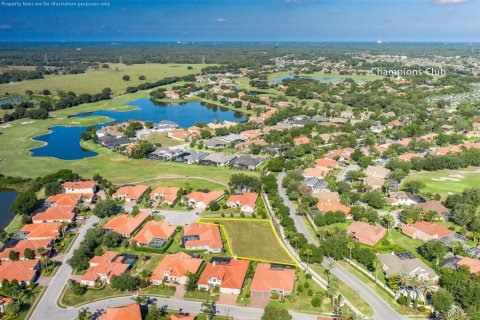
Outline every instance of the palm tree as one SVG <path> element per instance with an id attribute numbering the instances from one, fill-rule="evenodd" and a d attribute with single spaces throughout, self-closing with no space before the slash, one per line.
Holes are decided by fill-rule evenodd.
<path id="1" fill-rule="evenodd" d="M 399 283 L 401 288 L 406 289 L 408 286 L 409 288 L 411 278 L 405 273 L 402 273 L 399 277 Z"/>
<path id="2" fill-rule="evenodd" d="M 338 279 L 335 277 L 331 277 L 329 281 L 328 282 L 327 290 L 326 293 L 329 298 L 330 296 L 332 306 L 335 308 L 334 301 L 336 296 L 337 296 L 339 288 Z"/>
<path id="3" fill-rule="evenodd" d="M 214 308 L 213 303 L 209 302 L 208 298 L 206 301 L 201 304 L 201 312 L 205 314 L 206 315 L 206 319 L 208 320 L 215 315 L 215 311 Z"/>
<path id="4" fill-rule="evenodd" d="M 305 249 L 303 253 L 307 256 L 307 269 L 308 271 L 309 264 L 309 260 L 312 255 L 313 255 L 313 251 L 309 248 Z"/>
<path id="5" fill-rule="evenodd" d="M 89 320 L 93 319 L 93 314 L 90 312 L 88 307 L 86 308 L 81 308 L 78 313 L 76 320 Z"/>
<path id="6" fill-rule="evenodd" d="M 140 305 L 147 302 L 148 301 L 148 297 L 140 295 L 138 295 L 134 297 L 131 298 L 136 302 L 136 304 Z"/>
<path id="7" fill-rule="evenodd" d="M 377 283 L 378 277 L 378 271 L 382 268 L 382 264 L 380 260 L 378 259 L 376 259 L 373 261 L 373 265 L 375 269 L 375 283 Z"/>
<path id="8" fill-rule="evenodd" d="M 425 279 L 421 279 L 420 287 L 418 288 L 422 291 L 422 295 L 423 301 L 426 301 L 426 295 L 435 291 L 437 288 L 433 282 L 432 280 Z"/>
<path id="9" fill-rule="evenodd" d="M 422 281 L 421 280 L 418 276 L 414 276 L 411 280 L 410 285 L 415 294 L 414 305 L 415 309 L 417 306 L 418 294 L 418 290 L 420 289 L 422 285 Z"/>
<path id="10" fill-rule="evenodd" d="M 18 300 L 14 300 L 5 306 L 5 312 L 14 316 L 18 315 L 21 309 L 21 304 Z"/>
<path id="11" fill-rule="evenodd" d="M 324 272 L 327 277 L 327 281 L 329 282 L 330 281 L 331 273 L 332 270 L 334 265 L 332 261 L 330 261 L 325 268 Z"/>
<path id="12" fill-rule="evenodd" d="M 390 214 L 386 214 L 388 215 L 384 215 L 386 216 L 384 217 L 387 223 L 387 228 L 389 235 L 390 233 L 390 231 L 395 222 L 395 218 Z"/>
<path id="13" fill-rule="evenodd" d="M 350 254 L 350 260 L 352 260 L 352 251 L 355 247 L 355 244 L 352 242 L 348 242 L 347 245 L 348 250 L 349 248 Z"/>
<path id="14" fill-rule="evenodd" d="M 38 255 L 41 255 L 39 256 L 44 257 L 46 255 L 47 251 L 45 247 L 38 247 L 36 251 Z"/>
<path id="15" fill-rule="evenodd" d="M 463 245 L 462 243 L 458 241 L 454 241 L 451 246 L 452 251 L 453 255 L 459 254 L 459 253 L 463 251 Z"/>

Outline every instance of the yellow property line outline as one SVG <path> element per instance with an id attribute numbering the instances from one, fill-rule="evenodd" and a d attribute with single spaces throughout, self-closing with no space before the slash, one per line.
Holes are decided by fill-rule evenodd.
<path id="1" fill-rule="evenodd" d="M 230 243 L 228 234 L 226 229 L 223 225 L 215 223 L 208 221 L 245 221 L 264 222 L 268 222 L 273 233 L 278 243 L 287 255 L 292 261 L 297 261 L 284 245 L 281 240 L 276 231 L 271 220 L 269 219 L 264 219 L 242 218 L 200 218 L 197 223 L 209 224 L 219 226 L 223 232 L 225 236 L 227 244 L 227 250 L 229 251 L 230 255 L 236 258 L 258 262 L 270 263 L 277 264 L 289 265 L 297 267 L 299 263 L 291 263 L 275 261 L 272 260 L 258 259 L 248 257 L 236 256 L 233 251 Z"/>

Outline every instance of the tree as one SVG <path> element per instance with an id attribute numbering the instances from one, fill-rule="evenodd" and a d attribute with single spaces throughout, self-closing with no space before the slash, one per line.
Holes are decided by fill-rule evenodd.
<path id="1" fill-rule="evenodd" d="M 443 313 L 443 319 L 446 320 L 466 320 L 470 319 L 463 309 L 459 306 L 455 304 L 453 304 L 450 309 Z"/>
<path id="2" fill-rule="evenodd" d="M 9 253 L 9 260 L 14 261 L 18 261 L 19 259 L 19 253 L 13 250 L 12 249 Z"/>
<path id="3" fill-rule="evenodd" d="M 264 314 L 262 315 L 261 320 L 291 320 L 292 318 L 287 309 L 279 307 L 271 306 L 266 306 L 264 310 Z"/>
<path id="4" fill-rule="evenodd" d="M 313 251 L 309 248 L 306 248 L 303 252 L 304 255 L 307 256 L 307 269 L 308 271 L 309 264 L 309 260 L 312 255 L 313 255 Z"/>
<path id="5" fill-rule="evenodd" d="M 390 235 L 390 231 L 392 227 L 393 227 L 395 222 L 395 218 L 390 214 L 386 214 L 384 217 L 385 222 L 386 222 L 388 232 Z"/>
<path id="6" fill-rule="evenodd" d="M 28 192 L 23 192 L 19 194 L 12 204 L 11 209 L 12 212 L 16 214 L 30 214 L 35 209 L 38 200 L 34 192 L 30 191 L 26 191 Z"/>
<path id="7" fill-rule="evenodd" d="M 454 299 L 451 293 L 446 290 L 447 289 L 440 288 L 440 289 L 432 294 L 431 297 L 432 304 L 435 309 L 436 312 L 444 313 L 450 309 L 454 302 Z"/>
<path id="8" fill-rule="evenodd" d="M 209 205 L 209 210 L 213 211 L 217 211 L 221 208 L 219 203 L 216 201 L 212 201 Z"/>
<path id="9" fill-rule="evenodd" d="M 130 76 L 129 75 L 125 75 L 121 78 L 125 81 L 129 81 L 130 80 Z"/>
<path id="10" fill-rule="evenodd" d="M 27 247 L 24 251 L 24 257 L 29 260 L 35 259 L 36 256 L 34 251 L 32 249 L 28 248 Z"/>
<path id="11" fill-rule="evenodd" d="M 425 242 L 417 249 L 419 254 L 426 259 L 430 261 L 435 261 L 435 266 L 437 266 L 440 260 L 441 259 L 447 254 L 448 250 L 448 248 L 442 241 L 438 240 L 430 240 L 426 242 Z"/>
<path id="12" fill-rule="evenodd" d="M 347 245 L 348 250 L 349 248 L 350 254 L 350 260 L 352 260 L 352 251 L 355 247 L 355 244 L 352 242 L 348 242 Z"/>
<path id="13" fill-rule="evenodd" d="M 101 200 L 96 203 L 95 207 L 92 211 L 92 213 L 100 218 L 103 218 L 112 216 L 117 213 L 119 208 L 117 203 L 115 200 L 109 199 L 105 199 L 107 200 Z"/>
<path id="14" fill-rule="evenodd" d="M 130 272 L 125 272 L 119 276 L 113 276 L 111 280 L 111 286 L 116 289 L 123 291 L 133 291 L 137 289 L 140 282 L 138 278 L 133 276 Z"/>
<path id="15" fill-rule="evenodd" d="M 373 265 L 375 269 L 375 283 L 377 283 L 378 277 L 378 273 L 381 268 L 382 268 L 382 264 L 380 260 L 379 259 L 375 259 L 373 262 Z"/>
<path id="16" fill-rule="evenodd" d="M 197 287 L 197 283 L 199 279 L 199 275 L 195 273 L 188 272 L 187 275 L 187 281 L 185 285 L 186 290 L 189 291 L 195 291 L 195 290 Z"/>
<path id="17" fill-rule="evenodd" d="M 425 187 L 425 183 L 424 183 L 420 181 L 412 180 L 413 181 L 408 181 L 404 183 L 402 189 L 406 191 L 410 192 L 415 195 L 416 194 L 417 194 Z"/>
<path id="18" fill-rule="evenodd" d="M 78 313 L 76 320 L 89 320 L 93 319 L 93 314 L 90 312 L 88 307 L 86 308 L 81 308 Z"/>
<path id="19" fill-rule="evenodd" d="M 377 191 L 372 191 L 364 194 L 363 199 L 367 204 L 374 208 L 379 209 L 383 207 L 387 204 L 384 196 L 381 192 Z"/>
<path id="20" fill-rule="evenodd" d="M 154 320 L 163 319 L 163 317 L 166 317 L 167 313 L 166 306 L 159 307 L 159 308 L 154 305 L 152 305 L 148 308 L 148 312 L 145 318 L 145 320 Z"/>
<path id="21" fill-rule="evenodd" d="M 148 301 L 148 297 L 142 295 L 138 295 L 134 297 L 132 297 L 132 300 L 134 300 L 136 304 L 140 305 L 146 303 Z"/>
<path id="22" fill-rule="evenodd" d="M 215 316 L 216 312 L 216 306 L 214 301 L 212 302 L 211 302 L 208 300 L 207 300 L 201 304 L 201 312 L 205 314 L 207 320 L 208 320 L 214 316 Z"/>

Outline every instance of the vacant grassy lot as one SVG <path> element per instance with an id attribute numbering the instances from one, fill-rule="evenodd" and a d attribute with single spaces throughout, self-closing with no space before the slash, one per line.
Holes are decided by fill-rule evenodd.
<path id="1" fill-rule="evenodd" d="M 46 89 L 50 90 L 54 95 L 59 91 L 72 91 L 78 94 L 85 93 L 96 94 L 106 87 L 110 87 L 115 95 L 123 94 L 128 86 L 136 86 L 142 83 L 149 82 L 153 82 L 167 77 L 176 76 L 182 76 L 192 74 L 198 74 L 204 66 L 200 64 L 195 65 L 177 64 L 137 64 L 133 65 L 115 64 L 109 64 L 110 68 L 106 69 L 90 70 L 82 74 L 68 75 L 46 75 L 44 79 L 39 79 L 23 81 L 15 83 L 0 85 L 0 96 L 10 93 L 25 94 L 26 90 L 31 90 L 36 93 Z M 121 78 L 125 75 L 130 75 L 130 81 L 125 81 Z M 146 80 L 138 80 L 141 75 L 145 76 Z M 187 69 L 190 65 L 192 69 Z"/>
<path id="2" fill-rule="evenodd" d="M 238 257 L 254 260 L 260 260 L 290 264 L 295 264 L 295 262 L 290 256 L 285 248 L 279 241 L 269 220 L 263 220 L 215 218 L 208 219 L 203 217 L 200 221 L 206 223 L 217 223 L 223 226 L 233 254 Z"/>
<path id="3" fill-rule="evenodd" d="M 68 118 L 68 116 L 82 112 L 109 109 L 116 109 L 125 110 L 132 107 L 125 107 L 124 104 L 135 99 L 148 96 L 147 92 L 137 92 L 139 93 L 125 95 L 108 101 L 83 105 L 54 112 L 51 118 L 44 120 L 31 121 L 26 118 L 9 123 L 10 127 L 0 129 L 0 173 L 11 176 L 34 177 L 42 176 L 56 171 L 63 168 L 71 169 L 86 177 L 92 177 L 96 172 L 116 183 L 130 183 L 160 177 L 160 178 L 175 179 L 170 181 L 172 185 L 176 184 L 183 187 L 185 178 L 192 178 L 196 180 L 196 186 L 200 186 L 202 178 L 211 180 L 209 187 L 217 182 L 224 183 L 228 182 L 230 176 L 237 171 L 227 168 L 200 166 L 168 162 L 152 161 L 144 159 L 137 160 L 131 159 L 98 146 L 90 142 L 81 145 L 99 153 L 99 156 L 77 160 L 62 160 L 54 158 L 40 157 L 32 157 L 28 150 L 42 145 L 42 143 L 31 139 L 36 136 L 47 133 L 50 127 L 57 126 L 77 126 L 94 124 L 108 121 L 110 119 L 103 117 Z M 251 172 L 244 172 L 248 174 L 259 174 Z"/>
<path id="4" fill-rule="evenodd" d="M 445 170 L 430 172 L 413 173 L 408 177 L 406 181 L 410 181 L 414 180 L 423 182 L 427 186 L 421 191 L 436 193 L 438 193 L 445 196 L 451 193 L 458 193 L 463 191 L 465 188 L 478 187 L 478 182 L 480 179 L 480 172 L 479 168 L 468 168 L 470 169 L 452 170 Z"/>
<path id="5" fill-rule="evenodd" d="M 381 79 L 384 77 L 372 74 L 360 75 L 355 74 L 349 75 L 342 75 L 337 72 L 327 73 L 320 71 L 319 72 L 315 72 L 310 74 L 300 74 L 297 76 L 301 76 L 313 78 L 347 78 L 367 80 L 374 80 Z M 274 73 L 268 76 L 268 80 L 273 80 L 280 77 L 285 76 L 289 74 L 292 74 L 292 72 L 288 71 L 284 72 Z"/>

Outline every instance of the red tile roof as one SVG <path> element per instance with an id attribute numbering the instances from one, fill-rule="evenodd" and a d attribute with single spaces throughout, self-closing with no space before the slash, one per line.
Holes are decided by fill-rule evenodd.
<path id="1" fill-rule="evenodd" d="M 328 168 L 324 167 L 317 167 L 313 168 L 308 168 L 304 169 L 303 174 L 304 177 L 314 177 L 321 178 L 325 176 L 328 172 L 329 171 Z"/>
<path id="2" fill-rule="evenodd" d="M 130 265 L 118 262 L 105 262 L 94 266 L 89 267 L 85 273 L 81 278 L 81 280 L 90 281 L 95 281 L 102 275 L 106 275 L 107 278 L 110 279 L 114 276 L 119 276 L 128 270 L 129 266 Z"/>
<path id="3" fill-rule="evenodd" d="M 46 221 L 67 221 L 65 220 L 71 221 L 75 218 L 74 208 L 76 207 L 70 206 L 57 206 L 53 207 L 49 207 L 46 211 L 38 213 L 31 218 L 33 222 L 39 221 L 37 222 Z"/>
<path id="4" fill-rule="evenodd" d="M 186 197 L 187 199 L 192 200 L 196 202 L 201 202 L 205 204 L 205 205 L 209 205 L 212 202 L 219 199 L 224 195 L 224 191 L 216 191 L 204 192 L 194 191 L 196 192 L 189 193 Z"/>
<path id="5" fill-rule="evenodd" d="M 60 194 L 54 195 L 47 198 L 48 203 L 49 202 L 53 202 L 58 206 L 65 206 L 72 207 L 76 206 L 80 202 L 82 195 L 78 194 L 66 193 L 62 193 Z"/>
<path id="6" fill-rule="evenodd" d="M 43 247 L 48 251 L 51 248 L 46 248 L 50 245 L 51 239 L 42 239 L 40 240 L 21 240 L 14 246 L 9 248 L 5 248 L 1 253 L 0 251 L 0 259 L 3 260 L 9 260 L 9 254 L 12 250 L 19 253 L 19 258 L 21 259 L 25 258 L 24 253 L 25 249 L 29 248 L 35 252 L 38 248 Z"/>
<path id="7" fill-rule="evenodd" d="M 165 272 L 167 271 L 170 276 L 179 277 L 185 276 L 189 273 L 196 273 L 204 261 L 201 259 L 194 258 L 184 252 L 180 252 L 175 254 L 167 254 L 154 270 L 152 274 L 151 279 L 161 281 L 165 278 Z"/>
<path id="8" fill-rule="evenodd" d="M 39 264 L 40 260 L 38 258 L 33 260 L 8 261 L 2 261 L 0 264 L 0 281 L 6 279 L 10 282 L 15 279 L 20 282 L 29 282 L 35 277 L 36 273 L 35 267 Z"/>
<path id="9" fill-rule="evenodd" d="M 123 235 L 123 234 L 130 235 L 144 222 L 149 215 L 143 211 L 134 216 L 131 216 L 124 214 L 112 218 L 104 225 L 103 229 L 108 229 Z"/>
<path id="10" fill-rule="evenodd" d="M 112 196 L 115 197 L 121 196 L 130 199 L 134 200 L 138 200 L 147 190 L 149 186 L 143 185 L 131 185 L 127 186 L 123 186 L 118 189 Z"/>
<path id="11" fill-rule="evenodd" d="M 380 226 L 374 226 L 364 222 L 360 221 L 356 221 L 347 227 L 347 233 L 354 237 L 356 241 L 372 246 L 376 244 L 379 240 L 385 236 L 387 230 Z"/>
<path id="12" fill-rule="evenodd" d="M 467 257 L 462 257 L 460 261 L 458 261 L 457 265 L 460 266 L 465 266 L 469 267 L 471 273 L 474 274 L 480 272 L 480 260 Z"/>
<path id="13" fill-rule="evenodd" d="M 317 207 L 320 212 L 327 212 L 331 211 L 333 212 L 340 211 L 346 214 L 347 216 L 350 212 L 350 207 L 347 206 L 340 203 L 340 201 L 336 200 L 329 201 L 327 200 L 319 200 L 317 203 Z"/>
<path id="14" fill-rule="evenodd" d="M 150 194 L 151 197 L 156 197 L 160 196 L 162 197 L 164 202 L 173 203 L 177 198 L 177 194 L 180 189 L 181 188 L 173 187 L 156 187 Z"/>
<path id="15" fill-rule="evenodd" d="M 112 308 L 108 308 L 106 309 L 104 314 L 102 315 L 100 320 L 142 320 L 141 315 L 140 306 L 137 304 L 130 304 L 130 305 L 119 307 Z"/>
<path id="16" fill-rule="evenodd" d="M 231 259 L 228 264 L 212 263 L 207 264 L 206 268 L 202 273 L 197 284 L 202 285 L 208 285 L 208 280 L 212 278 L 216 278 L 221 280 L 220 288 L 238 289 L 242 288 L 249 265 L 249 261 L 243 260 Z"/>
<path id="17" fill-rule="evenodd" d="M 316 159 L 315 162 L 318 167 L 324 167 L 328 168 L 337 166 L 338 164 L 339 163 L 335 160 L 326 158 L 321 158 L 323 159 Z"/>
<path id="18" fill-rule="evenodd" d="M 310 140 L 308 137 L 302 136 L 300 137 L 298 137 L 294 139 L 294 144 L 296 145 L 300 145 L 307 144 L 311 141 Z"/>
<path id="19" fill-rule="evenodd" d="M 154 238 L 169 239 L 175 233 L 176 227 L 169 224 L 167 221 L 164 220 L 160 221 L 148 221 L 138 233 L 131 239 L 139 244 L 148 245 Z"/>
<path id="20" fill-rule="evenodd" d="M 118 257 L 119 253 L 114 251 L 106 251 L 100 256 L 94 256 L 89 262 L 90 265 L 97 265 L 103 263 L 107 263 L 112 262 Z"/>
<path id="21" fill-rule="evenodd" d="M 422 232 L 434 238 L 442 238 L 454 234 L 455 232 L 437 224 L 424 221 L 418 221 L 413 224 L 408 224 L 403 226 L 402 229 L 403 232 L 411 236 L 412 236 L 418 231 Z"/>
<path id="22" fill-rule="evenodd" d="M 184 236 L 191 236 L 195 235 L 199 237 L 199 240 L 189 240 L 185 242 L 185 248 L 192 247 L 207 246 L 213 249 L 219 249 L 223 247 L 223 243 L 221 237 L 219 227 L 215 225 L 211 224 L 200 224 L 194 223 L 184 227 Z"/>
<path id="23" fill-rule="evenodd" d="M 66 182 L 62 184 L 62 188 L 65 189 L 91 189 L 95 187 L 96 187 L 97 183 L 94 181 L 77 181 L 73 182 Z"/>
<path id="24" fill-rule="evenodd" d="M 27 233 L 26 237 L 31 240 L 40 239 L 54 239 L 60 235 L 61 223 L 57 222 L 48 222 L 46 223 L 28 224 L 23 227 L 20 231 Z"/>
<path id="25" fill-rule="evenodd" d="M 293 292 L 294 288 L 295 278 L 295 269 L 272 269 L 271 264 L 259 263 L 256 268 L 254 276 L 251 284 L 250 291 L 261 292 L 270 292 L 274 290 L 280 290 L 284 292 Z"/>
<path id="26" fill-rule="evenodd" d="M 227 204 L 231 203 L 237 205 L 241 208 L 241 207 L 248 206 L 254 209 L 256 205 L 256 201 L 257 201 L 259 195 L 257 193 L 247 192 L 246 193 L 238 195 L 231 195 L 227 201 Z"/>

